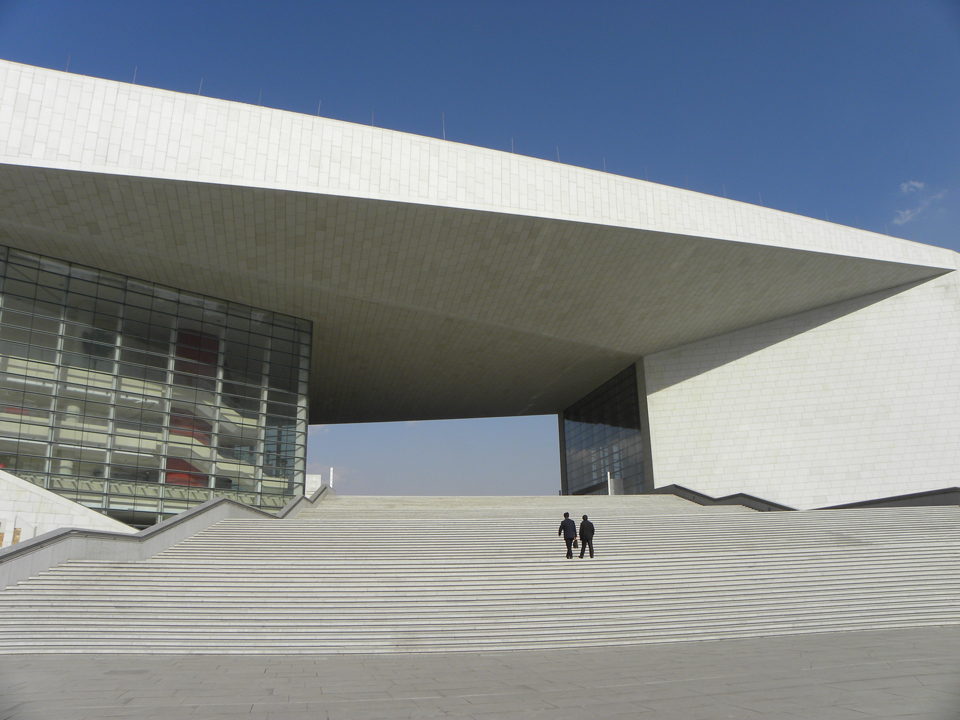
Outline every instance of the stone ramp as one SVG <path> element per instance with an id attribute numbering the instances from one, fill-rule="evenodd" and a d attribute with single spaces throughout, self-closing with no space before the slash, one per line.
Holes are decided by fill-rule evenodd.
<path id="1" fill-rule="evenodd" d="M 598 646 L 939 625 L 960 623 L 960 509 L 950 507 L 767 513 L 726 506 L 703 508 L 671 496 L 550 498 L 332 498 L 290 520 L 226 519 L 142 563 L 70 562 L 0 593 L 0 652 L 245 653 L 343 653 L 508 650 Z M 597 525 L 596 559 L 568 560 L 556 530 L 565 509 L 578 519 L 585 512 Z"/>

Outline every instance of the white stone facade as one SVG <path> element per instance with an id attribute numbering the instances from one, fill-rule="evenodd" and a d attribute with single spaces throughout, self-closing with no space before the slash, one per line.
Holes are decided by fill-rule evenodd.
<path id="1" fill-rule="evenodd" d="M 62 528 L 78 528 L 130 533 L 136 533 L 136 529 L 19 478 L 0 469 L 0 531 L 3 535 L 0 547 L 9 547 L 15 540 L 22 542 L 38 535 Z"/>
<path id="2" fill-rule="evenodd" d="M 267 108 L 0 62 L 0 244 L 310 320 L 315 324 L 310 387 L 311 423 L 338 423 L 555 413 L 643 356 L 936 275 L 955 266 L 949 251 L 699 193 L 509 153 Z"/>
<path id="3" fill-rule="evenodd" d="M 60 72 L 0 61 L 0 160 L 15 164 L 247 186 L 461 208 L 715 238 L 787 248 L 821 250 L 856 257 L 936 265 L 944 259 L 944 250 L 699 193 L 533 158 L 373 127 Z"/>
<path id="4" fill-rule="evenodd" d="M 660 353 L 644 358 L 655 486 L 678 484 L 716 497 L 742 492 L 801 509 L 823 507 L 960 485 L 960 286 L 956 272 L 937 279 L 815 310 Z"/>
<path id="5" fill-rule="evenodd" d="M 310 320 L 314 325 L 310 378 L 311 423 L 339 423 L 559 413 L 637 361 L 643 363 L 649 451 L 646 463 L 657 487 L 676 483 L 715 496 L 743 492 L 799 508 L 819 507 L 958 485 L 960 305 L 957 253 L 778 211 L 559 163 L 323 118 L 0 62 L 0 244 Z"/>

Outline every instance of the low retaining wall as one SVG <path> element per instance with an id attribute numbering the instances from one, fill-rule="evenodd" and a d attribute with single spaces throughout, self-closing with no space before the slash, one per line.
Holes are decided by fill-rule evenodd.
<path id="1" fill-rule="evenodd" d="M 672 494 L 695 503 L 705 506 L 716 505 L 739 505 L 759 511 L 792 511 L 796 509 L 742 493 L 738 493 L 720 498 L 715 498 L 679 485 L 674 484 L 655 489 L 653 493 L 666 494 Z"/>
<path id="2" fill-rule="evenodd" d="M 293 518 L 302 510 L 315 507 L 321 502 L 336 495 L 330 487 L 322 486 L 309 499 L 301 496 L 289 502 L 276 516 L 226 498 L 213 499 L 135 534 L 71 528 L 64 528 L 48 532 L 0 551 L 0 591 L 62 563 L 72 560 L 94 560 L 112 562 L 135 562 L 147 559 L 223 519 L 234 518 Z"/>
<path id="3" fill-rule="evenodd" d="M 10 586 L 69 560 L 98 560 L 118 562 L 134 562 L 147 559 L 223 519 L 232 518 L 276 518 L 271 514 L 236 502 L 225 497 L 208 501 L 163 522 L 132 535 L 113 532 L 67 528 L 52 531 L 0 551 L 0 591 Z"/>

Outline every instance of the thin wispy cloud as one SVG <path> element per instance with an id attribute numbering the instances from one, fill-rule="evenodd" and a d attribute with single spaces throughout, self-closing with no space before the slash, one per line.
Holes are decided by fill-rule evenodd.
<path id="1" fill-rule="evenodd" d="M 903 225 L 911 221 L 920 212 L 921 208 L 906 210 L 898 210 L 896 216 L 892 222 L 896 225 Z"/>
<path id="2" fill-rule="evenodd" d="M 893 220 L 893 224 L 901 226 L 912 221 L 938 201 L 944 198 L 947 194 L 947 190 L 941 190 L 935 194 L 926 197 L 922 197 L 919 203 L 913 207 L 896 211 L 896 216 Z M 908 195 L 915 193 L 922 193 L 925 187 L 924 183 L 912 180 L 900 185 L 900 188 L 903 194 Z"/>

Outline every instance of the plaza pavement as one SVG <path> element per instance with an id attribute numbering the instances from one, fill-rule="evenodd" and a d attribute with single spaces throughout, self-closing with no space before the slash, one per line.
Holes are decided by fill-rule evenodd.
<path id="1" fill-rule="evenodd" d="M 960 625 L 721 641 L 656 644 L 572 651 L 350 655 L 0 655 L 0 720 L 94 720 L 114 718 L 310 720 L 354 720 L 408 718 L 470 718 L 478 720 L 637 718 L 644 720 L 736 718 L 847 720 L 878 718 L 949 720 L 960 717 Z"/>

